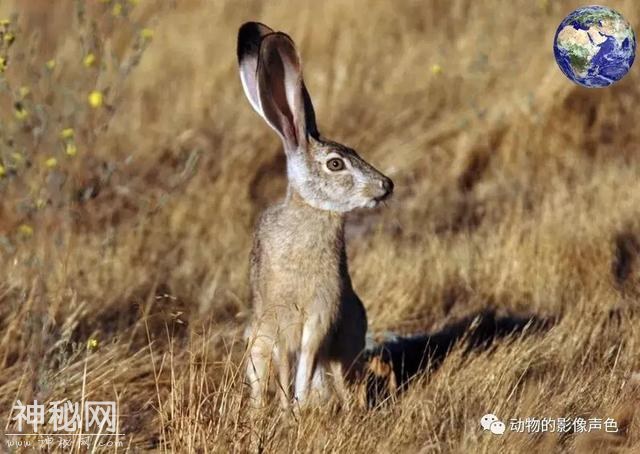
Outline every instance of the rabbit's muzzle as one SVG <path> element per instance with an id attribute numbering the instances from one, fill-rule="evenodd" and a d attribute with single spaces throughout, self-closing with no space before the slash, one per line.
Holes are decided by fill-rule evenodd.
<path id="1" fill-rule="evenodd" d="M 383 191 L 382 195 L 375 197 L 376 201 L 380 202 L 388 198 L 392 195 L 394 187 L 393 181 L 389 178 L 386 177 L 382 180 L 381 180 L 379 184 L 382 191 Z"/>

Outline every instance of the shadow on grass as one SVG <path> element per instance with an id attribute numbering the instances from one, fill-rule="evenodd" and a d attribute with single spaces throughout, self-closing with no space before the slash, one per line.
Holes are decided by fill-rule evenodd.
<path id="1" fill-rule="evenodd" d="M 437 332 L 410 336 L 394 336 L 365 351 L 366 373 L 364 386 L 360 398 L 366 400 L 367 406 L 374 406 L 393 396 L 397 396 L 405 391 L 414 378 L 425 373 L 432 372 L 440 366 L 454 346 L 463 343 L 463 354 L 486 350 L 498 339 L 516 336 L 529 335 L 546 331 L 554 324 L 554 320 L 535 316 L 497 316 L 494 310 L 486 310 L 471 315 L 450 324 Z"/>

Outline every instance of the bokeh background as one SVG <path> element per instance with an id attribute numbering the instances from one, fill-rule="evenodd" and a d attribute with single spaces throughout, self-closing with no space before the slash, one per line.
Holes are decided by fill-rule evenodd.
<path id="1" fill-rule="evenodd" d="M 556 25 L 581 2 L 436 0 L 368 1 L 118 0 L 1 1 L 0 117 L 0 432 L 9 430 L 13 401 L 118 400 L 124 448 L 195 452 L 241 452 L 256 446 L 270 452 L 521 452 L 532 449 L 559 452 L 633 452 L 640 449 L 639 393 L 640 165 L 640 78 L 637 66 L 615 87 L 588 90 L 574 85 L 563 76 L 553 59 L 552 46 Z M 237 73 L 235 52 L 237 27 L 252 19 L 288 33 L 298 45 L 322 134 L 351 146 L 395 181 L 396 192 L 386 207 L 350 214 L 346 232 L 353 285 L 365 303 L 372 333 L 430 333 L 487 309 L 501 316 L 529 316 L 555 320 L 545 333 L 520 333 L 475 353 L 455 347 L 437 370 L 416 380 L 400 398 L 372 409 L 321 407 L 295 418 L 270 407 L 251 423 L 243 390 L 243 328 L 250 315 L 248 260 L 253 224 L 258 212 L 284 194 L 286 179 L 280 142 L 246 102 Z M 512 434 L 499 437 L 480 431 L 479 418 L 489 411 L 503 418 L 616 417 L 620 433 Z M 632 0 L 599 2 L 619 10 L 638 31 L 640 5 Z"/>

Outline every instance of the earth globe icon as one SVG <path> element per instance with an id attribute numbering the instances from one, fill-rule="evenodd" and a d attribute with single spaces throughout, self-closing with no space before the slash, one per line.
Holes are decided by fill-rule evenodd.
<path id="1" fill-rule="evenodd" d="M 556 61 L 563 73 L 572 81 L 582 86 L 591 88 L 606 87 L 616 82 L 626 75 L 631 67 L 635 58 L 636 40 L 632 27 L 620 13 L 612 9 L 601 6 L 585 6 L 577 9 L 570 13 L 560 24 L 555 35 L 553 48 Z"/>

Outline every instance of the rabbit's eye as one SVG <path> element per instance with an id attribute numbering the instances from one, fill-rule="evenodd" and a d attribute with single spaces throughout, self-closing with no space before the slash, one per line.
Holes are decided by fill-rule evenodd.
<path id="1" fill-rule="evenodd" d="M 333 158 L 329 160 L 328 160 L 326 165 L 329 170 L 334 171 L 339 171 L 344 169 L 345 168 L 345 164 L 343 160 L 339 158 Z"/>

